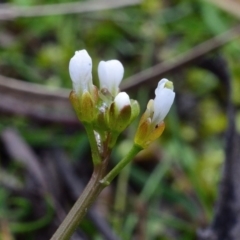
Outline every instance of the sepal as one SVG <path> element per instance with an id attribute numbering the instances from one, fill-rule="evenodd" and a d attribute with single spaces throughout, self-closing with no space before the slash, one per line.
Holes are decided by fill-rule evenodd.
<path id="1" fill-rule="evenodd" d="M 146 147 L 146 142 L 148 142 L 147 137 L 148 137 L 151 126 L 151 119 L 149 118 L 145 118 L 144 114 L 141 119 L 136 133 L 135 136 L 134 140 L 135 144 L 136 144 L 144 148 Z M 144 117 L 144 121 L 143 119 Z"/>
<path id="2" fill-rule="evenodd" d="M 121 132 L 127 127 L 130 121 L 131 117 L 131 106 L 129 105 L 124 106 L 121 110 L 119 110 L 115 102 L 113 102 L 110 107 L 108 115 L 108 124 L 111 131 L 118 132 L 120 133 Z"/>
<path id="3" fill-rule="evenodd" d="M 144 120 L 146 121 L 142 121 L 141 124 L 139 124 L 134 140 L 135 143 L 143 148 L 145 148 L 149 146 L 149 144 L 161 136 L 165 128 L 165 123 L 163 122 L 160 123 L 155 126 L 152 125 L 152 122 L 150 118 L 148 118 Z"/>
<path id="4" fill-rule="evenodd" d="M 91 123 L 95 120 L 97 112 L 97 110 L 95 106 L 95 103 L 90 93 L 86 91 L 81 95 L 77 94 L 76 93 L 75 91 L 71 91 L 69 98 L 78 117 L 80 121 L 84 122 Z"/>
<path id="5" fill-rule="evenodd" d="M 75 91 L 73 89 L 70 93 L 69 98 L 72 105 L 80 121 L 81 121 L 81 116 L 80 118 L 81 113 L 80 102 L 79 103 L 79 98 Z"/>
<path id="6" fill-rule="evenodd" d="M 130 100 L 131 104 L 131 112 L 130 123 L 134 121 L 138 116 L 140 112 L 140 108 L 139 103 L 135 100 L 132 99 Z"/>
<path id="7" fill-rule="evenodd" d="M 81 111 L 81 117 L 83 122 L 87 122 L 90 123 L 94 121 L 96 113 L 95 105 L 91 95 L 89 92 L 84 92 L 81 97 L 80 105 Z"/>

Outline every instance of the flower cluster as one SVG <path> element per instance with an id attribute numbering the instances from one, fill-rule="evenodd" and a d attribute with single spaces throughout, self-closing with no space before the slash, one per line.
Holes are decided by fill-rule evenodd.
<path id="1" fill-rule="evenodd" d="M 104 140 L 108 139 L 110 147 L 113 147 L 119 134 L 139 115 L 139 106 L 137 101 L 130 99 L 126 92 L 119 92 L 119 85 L 123 78 L 124 73 L 124 69 L 121 63 L 117 60 L 101 61 L 98 66 L 99 88 L 92 84 L 92 60 L 85 49 L 80 51 L 76 51 L 74 56 L 71 59 L 69 65 L 70 76 L 73 83 L 73 90 L 70 95 L 70 99 L 80 121 L 84 124 L 91 125 L 92 129 L 99 134 L 103 141 Z M 143 148 L 147 147 L 151 142 L 160 136 L 164 129 L 164 124 L 163 120 L 169 111 L 174 99 L 175 95 L 173 91 L 173 83 L 163 78 L 159 83 L 155 92 L 156 96 L 154 100 L 150 100 L 147 106 L 147 108 L 140 121 L 135 138 L 135 143 Z"/>
<path id="2" fill-rule="evenodd" d="M 139 115 L 139 106 L 137 101 L 130 99 L 127 93 L 123 92 L 119 92 L 119 85 L 122 80 L 124 72 L 124 68 L 119 60 L 101 61 L 98 66 L 99 84 L 100 85 L 99 89 L 93 85 L 92 78 L 92 60 L 85 49 L 80 51 L 76 51 L 74 56 L 71 59 L 69 65 L 70 76 L 73 83 L 73 90 L 70 95 L 70 99 L 77 114 L 80 121 L 84 124 L 90 124 L 94 130 L 99 133 L 103 140 L 110 135 L 111 140 L 110 145 L 114 144 L 118 135 Z"/>

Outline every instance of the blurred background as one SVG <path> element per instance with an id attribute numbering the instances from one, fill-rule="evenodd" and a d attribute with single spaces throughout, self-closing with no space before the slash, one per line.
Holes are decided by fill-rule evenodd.
<path id="1" fill-rule="evenodd" d="M 0 2 L 0 239 L 5 240 L 21 239 L 28 240 L 45 240 L 50 238 L 83 189 L 91 175 L 92 168 L 90 151 L 87 137 L 68 100 L 68 96 L 72 87 L 68 69 L 69 61 L 76 50 L 86 49 L 93 60 L 93 82 L 98 85 L 97 67 L 100 60 L 119 59 L 125 67 L 124 79 L 120 88 L 139 101 L 142 113 L 149 99 L 154 97 L 154 90 L 159 80 L 164 77 L 174 82 L 176 96 L 175 103 L 165 121 L 166 128 L 161 138 L 139 155 L 101 195 L 82 223 L 72 239 L 114 240 L 118 239 L 181 240 L 196 239 L 199 231 L 210 225 L 213 218 L 225 156 L 225 135 L 228 123 L 227 106 L 231 102 L 236 110 L 235 118 L 237 124 L 240 117 L 240 45 L 239 41 L 240 31 L 240 1 L 208 0 L 171 0 L 167 1 L 151 0 L 125 0 L 121 1 L 91 0 L 70 2 L 66 1 L 9 0 Z M 111 166 L 127 153 L 135 132 L 138 119 L 122 135 L 112 154 Z M 229 98 L 231 84 L 233 95 Z"/>

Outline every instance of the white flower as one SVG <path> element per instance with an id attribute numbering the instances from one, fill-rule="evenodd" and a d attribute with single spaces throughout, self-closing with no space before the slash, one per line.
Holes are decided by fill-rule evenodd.
<path id="1" fill-rule="evenodd" d="M 89 91 L 91 86 L 92 86 L 92 60 L 90 56 L 88 54 L 86 50 L 79 50 L 81 51 L 76 51 L 74 56 L 71 59 L 69 63 L 69 68 L 70 76 L 72 80 L 73 84 L 73 88 L 77 93 L 81 92 L 82 93 L 85 91 Z"/>
<path id="2" fill-rule="evenodd" d="M 173 103 L 175 96 L 175 92 L 173 91 L 173 87 L 172 82 L 171 82 L 166 79 L 162 79 L 158 84 L 158 86 L 155 91 L 155 94 L 156 96 L 154 100 L 153 107 L 154 112 L 152 120 L 152 123 L 157 124 L 158 124 L 163 121 L 170 109 Z"/>
<path id="3" fill-rule="evenodd" d="M 112 96 L 116 96 L 119 90 L 119 85 L 123 77 L 124 71 L 124 69 L 120 61 L 116 60 L 112 60 L 108 61 L 101 61 L 98 66 L 98 72 L 100 83 L 100 88 L 107 88 L 108 90 L 112 95 Z"/>
<path id="4" fill-rule="evenodd" d="M 118 110 L 119 111 L 121 111 L 125 106 L 129 106 L 130 104 L 130 99 L 127 93 L 125 92 L 121 92 L 119 93 L 118 93 L 114 100 L 115 103 Z"/>

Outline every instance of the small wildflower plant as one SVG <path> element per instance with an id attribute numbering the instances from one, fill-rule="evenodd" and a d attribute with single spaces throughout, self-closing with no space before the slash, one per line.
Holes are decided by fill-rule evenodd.
<path id="1" fill-rule="evenodd" d="M 99 194 L 119 173 L 135 156 L 141 150 L 148 147 L 149 144 L 158 138 L 163 132 L 165 127 L 164 120 L 172 105 L 175 97 L 175 93 L 173 89 L 173 83 L 165 79 L 160 80 L 155 91 L 155 98 L 148 101 L 146 110 L 141 117 L 134 139 L 134 143 L 128 154 L 112 169 L 107 173 L 107 169 L 111 151 L 115 145 L 118 137 L 133 121 L 139 114 L 140 110 L 138 102 L 130 98 L 126 92 L 120 92 L 119 87 L 124 75 L 124 69 L 122 64 L 117 60 L 101 61 L 98 66 L 99 88 L 94 85 L 92 79 L 92 60 L 86 50 L 75 51 L 75 55 L 71 59 L 69 65 L 69 71 L 73 86 L 73 89 L 70 94 L 70 100 L 79 119 L 85 128 L 89 139 L 92 153 L 92 159 L 94 167 L 93 175 L 85 189 L 65 219 L 51 239 L 60 240 L 65 240 L 70 238 L 84 216 L 86 211 Z"/>

